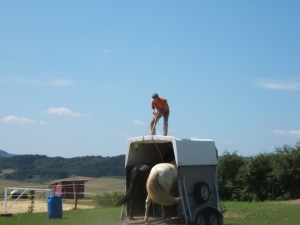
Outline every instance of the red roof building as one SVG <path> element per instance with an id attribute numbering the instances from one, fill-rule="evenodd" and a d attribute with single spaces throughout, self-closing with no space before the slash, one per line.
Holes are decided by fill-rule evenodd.
<path id="1" fill-rule="evenodd" d="M 52 192 L 52 194 L 58 196 L 58 195 L 62 196 L 62 199 L 76 199 L 76 193 L 77 195 L 77 199 L 83 199 L 84 197 L 85 182 L 89 180 L 61 180 L 61 181 L 48 185 Z"/>

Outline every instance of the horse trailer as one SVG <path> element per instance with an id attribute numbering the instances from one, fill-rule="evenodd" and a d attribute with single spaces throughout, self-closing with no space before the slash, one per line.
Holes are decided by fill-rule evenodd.
<path id="1" fill-rule="evenodd" d="M 171 222 L 157 222 L 160 224 L 184 224 L 207 225 L 223 225 L 223 215 L 224 211 L 219 198 L 217 179 L 217 167 L 218 153 L 213 140 L 207 139 L 195 139 L 177 138 L 170 136 L 151 135 L 147 136 L 136 137 L 128 139 L 126 146 L 125 166 L 126 170 L 126 191 L 130 185 L 130 174 L 132 169 L 138 164 L 145 164 L 151 167 L 159 163 L 168 163 L 175 160 L 178 171 L 178 177 L 177 188 L 173 194 L 181 199 L 173 205 L 167 207 L 168 216 Z M 147 195 L 146 190 L 137 190 L 136 194 L 132 200 L 132 208 L 134 217 L 139 218 L 143 222 L 142 218 L 145 214 L 145 202 Z M 155 224 L 155 221 L 159 221 L 160 217 L 160 207 L 154 203 L 149 213 L 151 224 Z M 132 224 L 123 216 L 129 214 L 129 208 L 127 204 L 127 213 L 123 212 L 124 209 L 122 208 L 120 224 Z M 138 224 L 136 220 L 133 224 Z"/>

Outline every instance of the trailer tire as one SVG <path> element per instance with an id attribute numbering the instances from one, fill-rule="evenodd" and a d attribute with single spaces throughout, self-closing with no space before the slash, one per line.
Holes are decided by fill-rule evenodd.
<path id="1" fill-rule="evenodd" d="M 206 203 L 209 199 L 209 188 L 207 184 L 208 183 L 202 182 L 198 182 L 194 185 L 194 189 L 193 193 L 195 201 L 199 203 Z"/>
<path id="2" fill-rule="evenodd" d="M 218 221 L 218 217 L 217 213 L 213 210 L 209 210 L 211 211 L 208 211 L 206 219 L 206 225 L 219 225 Z"/>
<path id="3" fill-rule="evenodd" d="M 205 217 L 203 211 L 199 211 L 196 216 L 194 223 L 194 225 L 206 225 L 206 222 Z"/>

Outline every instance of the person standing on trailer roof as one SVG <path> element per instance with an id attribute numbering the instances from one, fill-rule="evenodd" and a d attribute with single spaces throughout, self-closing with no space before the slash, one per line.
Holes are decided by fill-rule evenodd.
<path id="1" fill-rule="evenodd" d="M 155 128 L 157 123 L 159 119 L 163 116 L 164 120 L 163 133 L 164 136 L 167 136 L 168 130 L 168 121 L 170 110 L 169 111 L 169 106 L 167 101 L 164 97 L 160 96 L 156 93 L 155 92 L 152 96 L 152 100 L 151 105 L 152 109 L 153 117 L 150 124 L 151 134 L 151 135 L 155 135 L 156 134 L 156 130 Z"/>

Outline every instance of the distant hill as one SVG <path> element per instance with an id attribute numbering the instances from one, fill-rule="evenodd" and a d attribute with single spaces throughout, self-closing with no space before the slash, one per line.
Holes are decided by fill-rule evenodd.
<path id="1" fill-rule="evenodd" d="M 14 154 L 10 154 L 5 151 L 1 150 L 0 151 L 0 157 L 5 158 L 9 158 L 13 156 L 14 156 Z"/>
<path id="2" fill-rule="evenodd" d="M 16 171 L 10 174 L 4 174 L 0 179 L 21 180 L 28 180 L 42 182 L 49 180 L 67 178 L 74 175 L 80 176 L 95 177 L 97 178 L 102 177 L 124 177 L 125 171 L 124 165 L 125 159 L 125 155 L 121 155 L 112 157 L 92 156 L 87 156 L 70 158 L 56 157 L 48 157 L 44 155 L 18 155 L 8 158 L 0 157 L 0 171 L 10 169 Z"/>
<path id="3" fill-rule="evenodd" d="M 56 157 L 49 157 L 45 155 L 16 155 L 10 154 L 0 149 L 0 175 L 2 170 L 11 170 L 15 172 L 11 173 L 3 173 L 0 177 L 1 179 L 18 180 L 22 180 L 42 182 L 49 180 L 67 178 L 75 175 L 99 178 L 102 177 L 124 177 L 125 173 L 125 169 L 124 165 L 125 161 L 125 155 L 121 155 L 112 157 L 92 156 L 86 156 L 70 158 Z M 244 160 L 249 160 L 251 157 L 243 157 Z M 219 161 L 222 157 L 224 156 L 219 156 Z"/>

